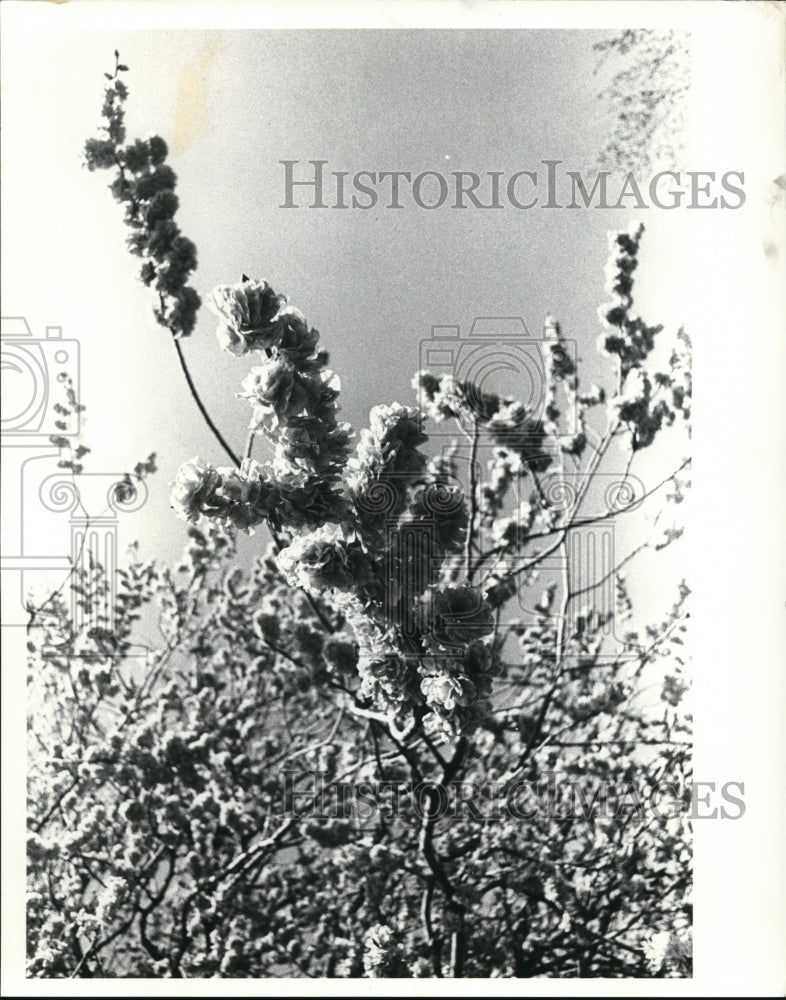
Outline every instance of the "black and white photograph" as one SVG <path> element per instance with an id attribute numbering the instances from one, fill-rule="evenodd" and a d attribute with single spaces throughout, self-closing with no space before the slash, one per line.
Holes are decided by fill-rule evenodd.
<path id="1" fill-rule="evenodd" d="M 786 990 L 786 682 L 784 678 L 786 286 L 785 6 L 766 2 L 412 2 L 179 4 L 119 0 L 21 1 L 2 4 L 2 304 L 3 996 L 418 995 L 781 996 Z"/>

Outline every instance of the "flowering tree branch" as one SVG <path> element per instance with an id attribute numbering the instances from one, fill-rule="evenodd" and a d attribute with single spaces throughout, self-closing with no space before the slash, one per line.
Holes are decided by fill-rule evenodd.
<path id="1" fill-rule="evenodd" d="M 152 286 L 157 294 L 155 320 L 172 334 L 180 365 L 192 397 L 207 425 L 233 463 L 239 464 L 239 459 L 211 419 L 193 381 L 180 342 L 193 331 L 201 301 L 196 291 L 187 284 L 190 273 L 197 267 L 196 246 L 181 233 L 174 219 L 179 203 L 176 191 L 176 175 L 166 162 L 168 147 L 162 137 L 154 136 L 125 145 L 125 106 L 128 90 L 120 75 L 128 70 L 116 50 L 114 74 L 107 73 L 102 114 L 101 137 L 88 139 L 84 148 L 84 161 L 89 170 L 114 169 L 115 177 L 110 186 L 114 198 L 125 206 L 125 221 L 131 231 L 127 243 L 131 253 L 143 259 L 139 275 L 145 286 Z"/>

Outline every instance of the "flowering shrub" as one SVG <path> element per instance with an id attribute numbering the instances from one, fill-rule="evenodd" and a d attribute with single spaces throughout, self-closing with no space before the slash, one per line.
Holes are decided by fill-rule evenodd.
<path id="1" fill-rule="evenodd" d="M 30 714 L 29 971 L 37 977 L 116 976 L 231 977 L 286 976 L 621 976 L 690 974 L 689 716 L 684 648 L 689 590 L 681 583 L 660 621 L 640 624 L 622 571 L 642 549 L 660 550 L 680 535 L 679 525 L 630 546 L 597 574 L 571 576 L 571 557 L 581 536 L 627 515 L 669 485 L 669 503 L 683 499 L 685 460 L 641 496 L 632 465 L 641 450 L 690 417 L 689 339 L 681 330 L 664 366 L 652 360 L 660 327 L 649 327 L 631 311 L 643 229 L 614 234 L 599 348 L 609 361 L 607 385 L 584 387 L 554 318 L 541 345 L 546 403 L 540 413 L 459 379 L 423 371 L 414 378 L 421 406 L 379 404 L 358 436 L 337 418 L 340 384 L 305 317 L 264 280 L 221 285 L 205 299 L 218 321 L 217 344 L 247 365 L 237 381 L 250 410 L 248 453 L 229 467 L 194 458 L 182 464 L 172 488 L 171 506 L 187 527 L 183 564 L 172 569 L 134 558 L 120 573 L 109 627 L 74 628 L 66 598 L 53 594 L 31 630 Z M 175 267 L 154 255 L 171 230 L 172 186 L 161 141 L 123 146 L 121 64 L 107 88 L 107 137 L 87 143 L 92 167 L 117 167 L 133 188 L 131 222 L 166 303 Z M 71 579 L 82 608 L 106 608 L 111 587 L 95 565 Z M 232 565 L 236 531 L 268 533 L 248 570 Z M 440 454 L 429 454 L 428 420 L 455 423 L 456 441 Z M 625 468 L 603 492 L 612 449 Z M 268 459 L 252 458 L 257 437 L 268 442 Z M 154 622 L 162 640 L 139 654 Z M 642 687 L 657 690 L 657 711 L 642 696 Z M 181 318 L 170 321 L 173 335 L 187 333 Z"/>
<path id="2" fill-rule="evenodd" d="M 170 570 L 134 559 L 122 570 L 114 605 L 114 628 L 74 634 L 67 599 L 55 595 L 30 641 L 28 974 L 38 977 L 105 976 L 616 976 L 689 974 L 689 867 L 686 802 L 664 798 L 664 783 L 685 790 L 690 760 L 681 657 L 686 591 L 629 660 L 602 659 L 597 619 L 574 641 L 553 696 L 555 632 L 545 611 L 532 629 L 511 621 L 515 652 L 493 665 L 484 637 L 471 640 L 449 674 L 443 661 L 423 659 L 419 682 L 434 712 L 450 718 L 490 688 L 485 676 L 506 684 L 505 696 L 477 724 L 471 750 L 460 739 L 439 754 L 424 728 L 401 739 L 394 726 L 346 707 L 407 687 L 409 666 L 402 657 L 364 658 L 341 611 L 324 592 L 310 600 L 282 577 L 272 548 L 247 572 L 233 567 L 233 540 L 224 528 L 209 520 L 190 528 L 182 565 Z M 637 703 L 635 677 L 649 664 L 664 662 L 662 711 L 656 716 Z M 108 583 L 97 568 L 74 579 L 85 606 L 107 599 Z M 133 640 L 140 617 L 159 622 L 161 643 L 143 656 Z M 450 797 L 429 822 L 428 793 Z"/>

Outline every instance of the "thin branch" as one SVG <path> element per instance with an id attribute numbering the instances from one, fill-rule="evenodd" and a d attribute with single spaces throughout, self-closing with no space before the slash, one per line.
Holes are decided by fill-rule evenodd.
<path id="1" fill-rule="evenodd" d="M 471 450 L 469 460 L 469 479 L 470 507 L 464 553 L 466 567 L 465 568 L 467 582 L 471 584 L 474 573 L 471 557 L 477 511 L 476 461 L 479 436 L 479 426 L 476 418 L 473 422 L 473 431 L 471 441 Z"/>
<path id="2" fill-rule="evenodd" d="M 571 591 L 571 599 L 593 591 L 604 585 L 610 579 L 617 576 L 620 570 L 637 555 L 651 544 L 649 540 L 642 543 L 635 548 L 625 557 L 616 563 L 614 567 L 601 577 L 594 581 L 576 590 Z"/>
<path id="3" fill-rule="evenodd" d="M 560 545 L 569 531 L 576 528 L 590 526 L 621 515 L 625 511 L 608 511 L 603 514 L 573 521 L 566 525 L 528 536 L 527 541 L 548 537 L 558 533 L 562 536 L 553 547 L 549 547 L 545 552 L 539 553 L 520 567 L 513 571 L 509 575 L 516 576 L 534 566 L 544 558 L 553 553 Z M 642 501 L 655 493 L 672 480 L 692 461 L 688 457 L 679 467 L 642 495 Z"/>
<path id="4" fill-rule="evenodd" d="M 557 628 L 557 633 L 555 655 L 555 664 L 558 674 L 562 664 L 564 649 L 564 639 L 568 610 L 572 596 L 570 588 L 570 573 L 567 550 L 565 544 L 565 535 L 563 537 L 560 547 L 564 555 L 564 560 L 562 566 L 562 575 L 563 593 Z"/>
<path id="5" fill-rule="evenodd" d="M 432 908 L 435 881 L 432 876 L 424 890 L 421 907 L 421 918 L 426 939 L 430 946 L 432 966 L 435 977 L 443 978 L 441 958 L 441 939 L 434 931 L 431 912 Z"/>
<path id="6" fill-rule="evenodd" d="M 297 757 L 333 743 L 335 736 L 343 719 L 345 708 L 341 706 L 334 724 L 332 726 L 330 732 L 324 739 L 295 751 L 284 758 L 284 761 L 290 761 Z"/>
<path id="7" fill-rule="evenodd" d="M 246 459 L 250 459 L 252 455 L 256 434 L 256 430 L 252 427 L 249 432 L 248 436 L 244 455 Z"/>
<path id="8" fill-rule="evenodd" d="M 226 441 L 210 417 L 195 386 L 184 356 L 180 339 L 173 336 L 173 340 L 180 364 L 191 394 L 198 408 L 209 428 L 225 452 L 237 467 L 241 464 L 239 458 Z"/>

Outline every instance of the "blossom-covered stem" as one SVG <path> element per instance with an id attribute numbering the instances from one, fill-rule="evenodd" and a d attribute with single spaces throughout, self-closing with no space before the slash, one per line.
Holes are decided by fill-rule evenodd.
<path id="1" fill-rule="evenodd" d="M 236 466 L 240 466 L 240 459 L 226 441 L 212 420 L 204 405 L 194 384 L 183 353 L 180 339 L 173 336 L 173 342 L 187 383 L 192 397 L 209 428 L 228 456 Z"/>

